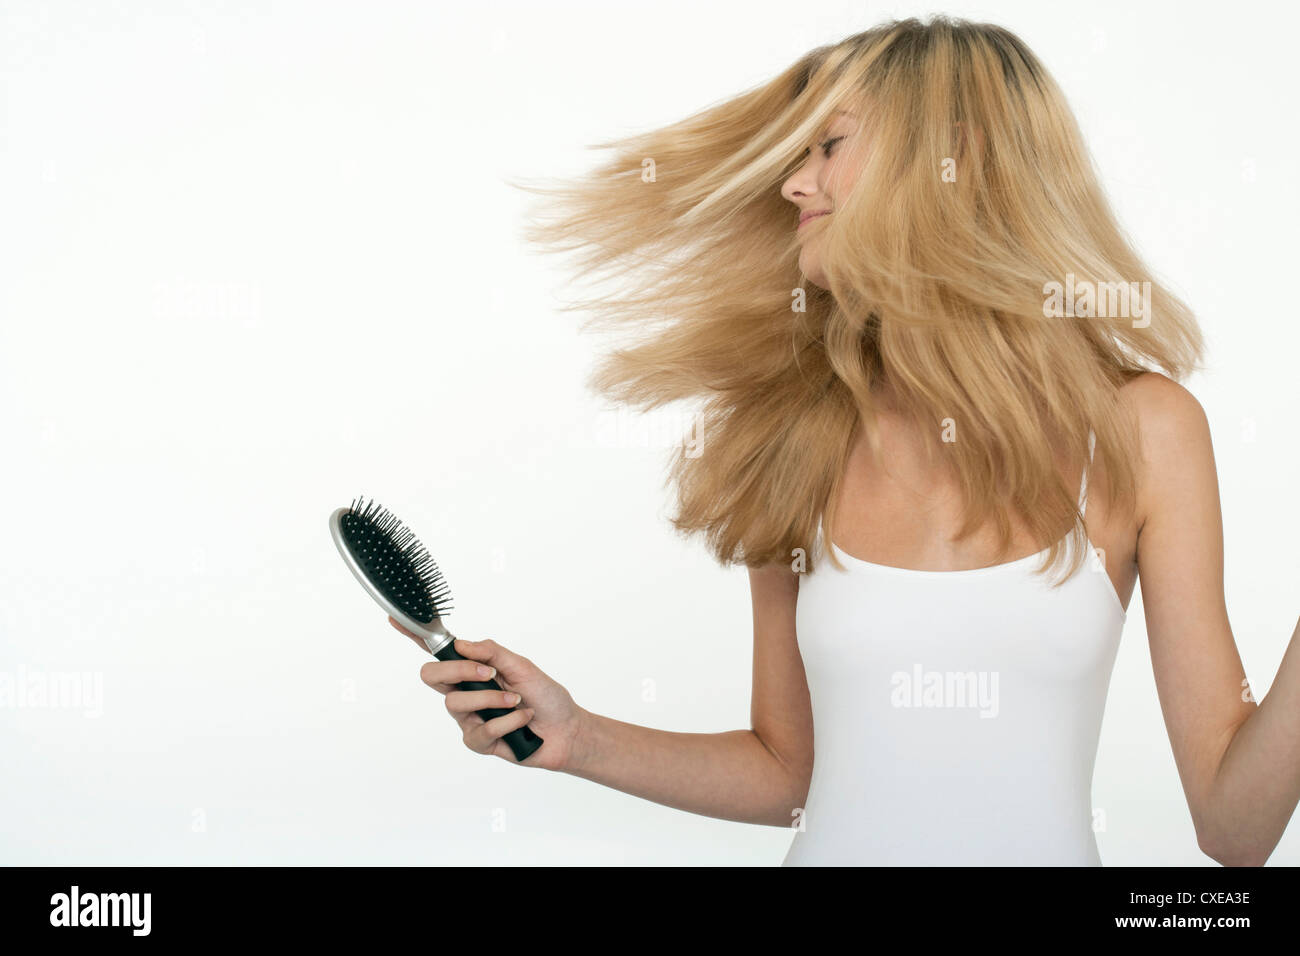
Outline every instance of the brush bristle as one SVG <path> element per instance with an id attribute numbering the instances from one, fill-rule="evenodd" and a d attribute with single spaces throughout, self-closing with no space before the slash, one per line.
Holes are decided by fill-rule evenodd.
<path id="1" fill-rule="evenodd" d="M 426 623 L 445 615 L 452 609 L 449 588 L 433 559 L 414 535 L 393 515 L 373 502 L 359 508 L 359 497 L 339 521 L 343 537 L 356 560 L 374 586 L 397 607 L 414 620 Z"/>

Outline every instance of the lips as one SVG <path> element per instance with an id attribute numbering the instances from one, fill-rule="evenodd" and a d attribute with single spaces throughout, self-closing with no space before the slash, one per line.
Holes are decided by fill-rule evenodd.
<path id="1" fill-rule="evenodd" d="M 817 217 L 829 214 L 830 210 L 822 210 L 818 211 L 808 211 L 801 214 L 799 221 L 799 225 L 801 226 L 806 222 Z"/>

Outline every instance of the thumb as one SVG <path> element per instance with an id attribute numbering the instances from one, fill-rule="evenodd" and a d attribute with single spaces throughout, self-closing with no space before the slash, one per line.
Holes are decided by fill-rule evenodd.
<path id="1" fill-rule="evenodd" d="M 422 638 L 404 627 L 389 615 L 388 621 L 395 629 L 411 638 L 419 647 L 427 652 L 428 648 L 426 644 Z"/>

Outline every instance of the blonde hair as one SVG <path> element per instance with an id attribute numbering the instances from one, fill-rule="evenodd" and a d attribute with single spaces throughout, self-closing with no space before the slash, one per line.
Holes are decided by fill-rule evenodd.
<path id="1" fill-rule="evenodd" d="M 1013 538 L 1006 507 L 1021 514 L 1036 540 L 1053 542 L 1039 574 L 1058 564 L 1067 528 L 1075 542 L 1070 575 L 1085 557 L 1083 516 L 1057 465 L 1059 453 L 1087 464 L 1089 428 L 1094 430 L 1112 504 L 1131 508 L 1135 498 L 1136 425 L 1118 404 L 1119 385 L 1154 369 L 1181 380 L 1200 359 L 1204 344 L 1192 312 L 1154 279 L 1116 224 L 1063 94 L 1024 43 L 1000 26 L 940 18 L 894 21 L 810 51 L 773 80 L 661 129 L 595 145 L 615 153 L 589 175 L 554 188 L 519 186 L 546 198 L 525 227 L 525 236 L 553 251 L 577 251 L 574 267 L 589 278 L 623 284 L 565 307 L 591 312 L 586 328 L 640 333 L 604 357 L 587 384 L 608 397 L 648 410 L 679 400 L 704 397 L 699 448 L 682 447 L 669 469 L 679 502 L 673 524 L 682 533 L 704 532 L 718 561 L 754 566 L 803 558 L 808 571 L 819 523 L 826 541 L 852 440 L 860 424 L 878 455 L 877 390 L 885 385 L 953 467 L 966 505 L 960 539 L 995 520 L 1004 556 Z M 805 234 L 824 229 L 821 259 L 828 289 L 806 288 L 794 226 L 797 212 L 779 190 L 837 109 L 853 110 L 866 149 L 856 183 Z M 1046 283 L 1150 283 L 1145 328 L 1127 316 L 1045 316 Z M 956 428 L 957 441 L 941 440 L 943 423 Z"/>

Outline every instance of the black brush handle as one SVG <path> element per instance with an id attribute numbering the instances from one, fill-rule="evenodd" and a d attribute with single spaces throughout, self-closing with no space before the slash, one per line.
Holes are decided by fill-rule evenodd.
<path id="1" fill-rule="evenodd" d="M 525 725 L 506 734 L 501 738 L 508 744 L 518 761 L 524 760 L 542 745 L 543 739 L 536 735 L 526 724 Z M 457 689 L 466 691 L 485 690 L 504 690 L 493 678 L 486 681 L 463 681 L 456 684 Z M 454 649 L 454 641 L 450 641 L 434 655 L 441 661 L 468 660 Z M 518 708 L 487 708 L 476 711 L 485 721 L 508 714 Z"/>

